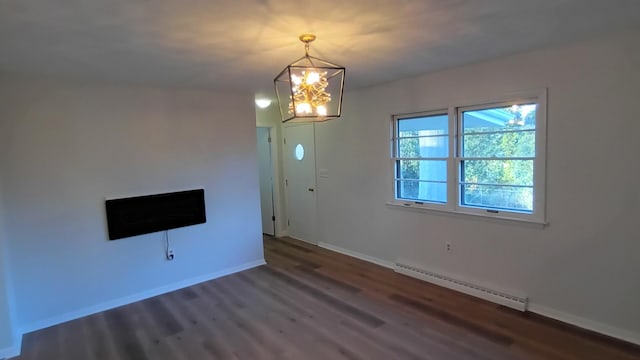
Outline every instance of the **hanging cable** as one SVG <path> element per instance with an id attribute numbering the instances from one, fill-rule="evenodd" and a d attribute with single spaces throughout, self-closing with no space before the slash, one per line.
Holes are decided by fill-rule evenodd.
<path id="1" fill-rule="evenodd" d="M 170 261 L 174 259 L 174 255 L 172 249 L 171 251 L 170 246 L 169 239 L 168 230 L 165 230 L 164 234 L 165 240 L 165 253 L 166 259 Z"/>

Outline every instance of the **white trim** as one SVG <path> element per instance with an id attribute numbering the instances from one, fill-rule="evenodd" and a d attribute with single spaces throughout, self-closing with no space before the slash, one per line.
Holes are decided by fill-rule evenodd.
<path id="1" fill-rule="evenodd" d="M 318 244 L 312 241 L 299 238 L 292 236 L 288 236 L 287 234 L 287 237 L 289 237 L 298 241 L 299 241 L 313 245 L 318 245 Z"/>
<path id="2" fill-rule="evenodd" d="M 281 236 L 281 230 L 285 222 L 286 215 L 284 214 L 280 187 L 282 181 L 281 160 L 282 144 L 280 143 L 281 133 L 281 129 L 278 122 L 275 123 L 277 124 L 269 125 L 270 130 L 271 142 L 270 144 L 271 148 L 272 176 L 273 176 L 272 181 L 274 201 L 274 215 L 276 218 L 274 226 L 274 236 Z"/>
<path id="3" fill-rule="evenodd" d="M 394 263 L 389 261 L 384 260 L 347 249 L 327 243 L 323 242 L 319 242 L 318 246 L 323 248 L 343 254 L 349 256 L 365 261 L 384 267 L 391 269 L 394 269 Z"/>
<path id="4" fill-rule="evenodd" d="M 298 240 L 308 242 L 314 245 L 318 245 L 315 239 L 318 225 L 318 194 L 320 191 L 318 184 L 317 152 L 316 143 L 316 126 L 317 122 L 307 122 L 303 123 L 282 123 L 282 130 L 283 142 L 282 155 L 283 173 L 285 208 L 286 221 L 282 222 L 287 226 L 282 232 L 281 230 L 279 237 L 288 236 Z M 291 227 L 289 224 L 291 217 L 290 210 L 291 208 L 290 203 L 291 197 L 288 184 L 287 185 L 291 169 L 288 166 L 290 154 L 288 150 L 288 145 L 294 145 L 290 143 L 286 144 L 287 134 L 287 128 L 300 127 L 301 126 L 311 126 L 312 131 L 314 163 L 313 164 L 313 170 L 314 174 L 313 179 L 313 184 L 309 184 L 315 189 L 314 196 L 314 215 L 310 219 L 315 223 L 311 224 L 313 228 L 311 232 L 312 239 L 299 239 L 291 236 Z"/>
<path id="5" fill-rule="evenodd" d="M 38 330 L 76 319 L 132 303 L 180 289 L 242 271 L 266 264 L 264 258 L 211 273 L 180 281 L 162 286 L 146 291 L 112 300 L 56 316 L 24 325 L 20 329 L 23 334 Z"/>
<path id="6" fill-rule="evenodd" d="M 283 230 L 282 229 L 279 235 L 277 236 L 276 237 L 276 238 L 281 237 L 290 237 L 289 235 L 289 231 L 287 226 L 287 228 Z"/>
<path id="7" fill-rule="evenodd" d="M 528 311 L 544 316 L 588 330 L 628 342 L 636 345 L 640 345 L 640 333 L 619 328 L 592 320 L 584 318 L 533 303 L 529 303 Z"/>
<path id="8" fill-rule="evenodd" d="M 540 222 L 529 219 L 514 218 L 502 216 L 498 217 L 494 217 L 475 213 L 460 211 L 455 211 L 447 209 L 440 209 L 432 208 L 406 201 L 396 200 L 385 203 L 388 206 L 401 208 L 413 211 L 428 212 L 436 213 L 441 215 L 458 217 L 463 216 L 472 219 L 487 221 L 504 224 L 509 223 L 519 223 L 523 225 L 531 225 L 543 227 L 549 224 L 546 222 Z"/>
<path id="9" fill-rule="evenodd" d="M 277 173 L 277 148 L 275 148 L 278 144 L 275 127 L 272 125 L 256 125 L 256 132 L 260 129 L 268 129 L 270 158 L 271 182 L 272 212 L 272 217 L 276 219 L 273 222 L 273 236 L 276 237 L 281 236 L 278 231 L 279 227 L 279 222 L 281 222 L 280 215 L 278 214 L 280 205 L 279 202 L 279 177 Z"/>
<path id="10" fill-rule="evenodd" d="M 546 219 L 546 206 L 545 202 L 546 196 L 545 184 L 546 178 L 547 108 L 547 89 L 545 88 L 539 91 L 528 94 L 522 94 L 511 100 L 458 107 L 454 109 L 457 115 L 456 124 L 459 133 L 456 134 L 456 142 L 457 146 L 455 155 L 456 175 L 455 189 L 457 196 L 453 210 L 457 212 L 463 212 L 494 218 L 518 219 L 538 223 L 544 223 Z M 535 135 L 535 158 L 526 160 L 534 160 L 534 169 L 533 190 L 534 196 L 532 213 L 526 213 L 504 209 L 493 212 L 490 208 L 479 206 L 463 205 L 461 198 L 463 194 L 459 189 L 461 181 L 461 162 L 467 158 L 461 156 L 462 152 L 460 139 L 463 126 L 462 114 L 466 111 L 485 109 L 529 102 L 533 102 L 537 105 Z M 517 160 L 523 158 L 500 158 L 500 160 Z"/>
<path id="11" fill-rule="evenodd" d="M 272 150 L 273 180 L 274 192 L 275 202 L 274 200 L 276 221 L 275 237 L 287 236 L 284 232 L 286 229 L 286 219 L 287 219 L 285 206 L 286 206 L 284 191 L 283 148 L 283 129 L 281 119 L 280 110 L 269 107 L 265 109 L 256 109 L 256 127 L 267 127 L 271 128 L 271 136 L 272 140 L 271 145 Z"/>
<path id="12" fill-rule="evenodd" d="M 398 120 L 415 117 L 443 113 L 444 107 L 437 107 L 430 111 L 391 115 L 391 134 L 390 145 L 392 182 L 393 186 L 392 197 L 386 204 L 393 205 L 420 208 L 428 210 L 442 211 L 454 214 L 473 215 L 490 219 L 504 219 L 510 221 L 519 221 L 540 224 L 546 224 L 546 156 L 547 130 L 547 112 L 548 90 L 545 88 L 537 90 L 513 92 L 500 97 L 492 99 L 459 101 L 446 107 L 449 117 L 449 155 L 447 159 L 447 204 L 425 201 L 413 202 L 409 199 L 398 198 L 396 175 L 396 161 L 398 160 L 397 133 Z M 519 103 L 528 103 L 535 102 L 538 107 L 536 113 L 535 141 L 536 155 L 532 160 L 534 161 L 533 211 L 529 213 L 504 209 L 495 211 L 489 208 L 464 205 L 460 204 L 460 163 L 464 158 L 460 157 L 460 141 L 462 125 L 461 113 L 465 111 Z M 504 158 L 503 160 L 510 160 L 513 158 Z M 430 160 L 430 157 L 421 160 Z"/>
<path id="13" fill-rule="evenodd" d="M 451 107 L 444 107 L 426 111 L 416 112 L 404 114 L 391 114 L 391 174 L 393 174 L 392 191 L 394 201 L 405 203 L 410 202 L 425 208 L 435 210 L 442 210 L 446 211 L 450 206 L 446 203 L 441 203 L 422 200 L 398 199 L 397 187 L 397 160 L 425 160 L 444 161 L 447 169 L 447 180 L 443 183 L 447 184 L 447 191 L 448 195 L 450 191 L 449 180 L 451 153 L 452 135 L 455 131 L 455 127 L 452 127 L 451 120 Z M 431 116 L 447 116 L 448 120 L 447 134 L 440 134 L 435 136 L 447 138 L 449 143 L 448 156 L 444 157 L 408 158 L 400 157 L 399 150 L 398 123 L 399 120 L 411 119 Z M 447 200 L 449 201 L 449 194 Z"/>

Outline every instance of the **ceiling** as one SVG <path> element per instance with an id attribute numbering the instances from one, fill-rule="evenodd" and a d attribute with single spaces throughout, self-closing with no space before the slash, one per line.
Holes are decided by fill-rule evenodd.
<path id="1" fill-rule="evenodd" d="M 383 1 L 361 0 L 236 0 L 232 1 L 198 0 L 1 0 L 0 5 L 0 73 L 24 74 L 118 83 L 226 89 L 272 94 L 272 78 L 287 64 L 303 55 L 303 45 L 296 39 L 300 33 L 309 32 L 317 34 L 318 40 L 311 46 L 311 54 L 346 66 L 348 88 L 359 88 L 436 70 L 596 35 L 640 24 L 640 0 L 391 0 Z"/>

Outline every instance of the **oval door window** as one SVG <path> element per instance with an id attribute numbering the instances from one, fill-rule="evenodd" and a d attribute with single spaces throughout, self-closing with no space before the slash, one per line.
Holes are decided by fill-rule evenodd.
<path id="1" fill-rule="evenodd" d="M 294 155 L 297 160 L 302 160 L 304 157 L 304 146 L 303 148 L 302 144 L 297 144 L 295 148 L 295 152 Z"/>

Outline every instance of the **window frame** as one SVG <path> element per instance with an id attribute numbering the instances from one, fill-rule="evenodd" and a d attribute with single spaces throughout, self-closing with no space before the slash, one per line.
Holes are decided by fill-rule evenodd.
<path id="1" fill-rule="evenodd" d="M 450 178 L 451 174 L 450 170 L 451 154 L 454 148 L 451 139 L 452 129 L 453 131 L 451 114 L 448 107 L 428 111 L 405 114 L 392 115 L 391 153 L 392 176 L 393 186 L 393 198 L 395 202 L 401 202 L 403 206 L 418 206 L 425 209 L 441 210 L 445 210 L 450 202 L 449 194 L 450 192 Z M 398 120 L 413 119 L 423 117 L 444 115 L 448 118 L 447 124 L 448 124 L 447 132 L 448 144 L 447 157 L 442 157 L 424 158 L 424 160 L 437 160 L 446 162 L 447 174 L 445 183 L 447 186 L 447 201 L 444 203 L 415 199 L 398 199 L 397 178 L 398 169 L 397 164 L 399 160 L 410 159 L 400 157 L 399 150 L 400 146 L 398 134 Z"/>
<path id="2" fill-rule="evenodd" d="M 430 211 L 431 210 L 456 214 L 469 215 L 490 218 L 546 224 L 546 164 L 547 130 L 547 88 L 539 91 L 533 91 L 514 94 L 497 99 L 476 101 L 470 101 L 445 107 L 436 107 L 432 110 L 412 113 L 396 114 L 391 116 L 391 169 L 393 190 L 392 199 L 387 204 Z M 462 113 L 468 111 L 487 109 L 506 106 L 536 103 L 535 154 L 533 161 L 534 174 L 533 179 L 533 208 L 531 213 L 505 209 L 495 209 L 462 204 L 461 176 L 462 154 L 462 138 L 463 134 Z M 448 114 L 448 142 L 449 148 L 447 162 L 447 203 L 434 203 L 426 201 L 414 201 L 398 198 L 396 177 L 397 165 L 399 147 L 398 136 L 398 120 L 426 116 Z"/>

